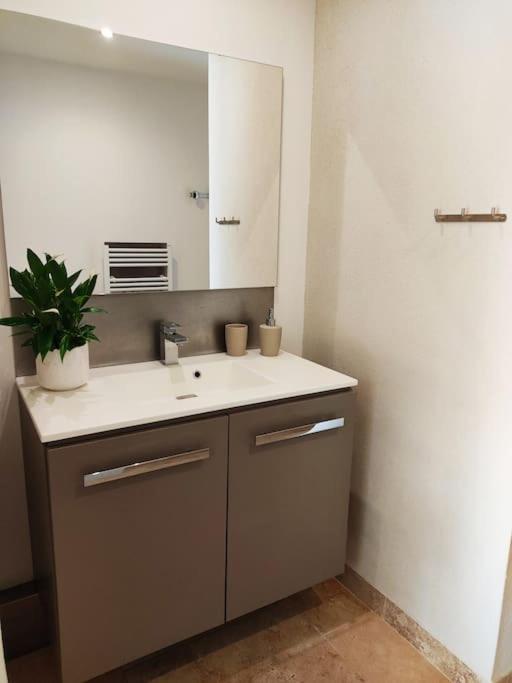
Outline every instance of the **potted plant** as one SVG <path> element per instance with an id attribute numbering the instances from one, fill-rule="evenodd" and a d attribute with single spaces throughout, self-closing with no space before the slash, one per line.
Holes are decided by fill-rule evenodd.
<path id="1" fill-rule="evenodd" d="M 83 323 L 84 314 L 102 312 L 102 309 L 86 305 L 92 294 L 98 277 L 94 275 L 76 285 L 82 270 L 69 275 L 65 264 L 46 254 L 44 262 L 29 248 L 27 252 L 28 269 L 21 271 L 10 268 L 11 285 L 27 304 L 27 312 L 17 316 L 0 319 L 0 324 L 20 329 L 15 335 L 28 335 L 22 346 L 31 347 L 35 356 L 38 381 L 42 387 L 52 390 L 66 390 L 78 388 L 88 382 L 89 366 L 88 341 L 99 340 L 94 333 L 95 326 Z"/>

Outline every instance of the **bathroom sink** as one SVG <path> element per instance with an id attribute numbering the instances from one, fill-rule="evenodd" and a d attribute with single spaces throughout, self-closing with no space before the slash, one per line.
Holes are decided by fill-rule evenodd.
<path id="1" fill-rule="evenodd" d="M 158 370 L 148 371 L 147 377 L 138 377 L 142 383 L 149 382 L 149 390 L 152 397 L 158 399 L 164 396 L 173 396 L 178 399 L 185 399 L 197 397 L 206 393 L 219 392 L 235 392 L 264 386 L 272 383 L 272 381 L 260 374 L 233 361 L 225 360 L 221 362 L 210 361 L 196 363 L 191 359 L 183 359 L 178 365 L 162 366 Z"/>
<path id="2" fill-rule="evenodd" d="M 273 379 L 249 367 L 238 359 L 232 359 L 224 354 L 213 354 L 209 356 L 181 358 L 178 363 L 166 366 L 158 362 L 103 368 L 98 373 L 98 383 L 104 384 L 104 392 L 123 396 L 123 401 L 146 402 L 154 402 L 172 399 L 184 400 L 214 394 L 230 395 L 274 384 Z M 83 391 L 89 391 L 86 386 Z"/>

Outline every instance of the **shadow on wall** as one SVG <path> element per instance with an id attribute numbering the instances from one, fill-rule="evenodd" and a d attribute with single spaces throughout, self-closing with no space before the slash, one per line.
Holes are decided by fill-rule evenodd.
<path id="1" fill-rule="evenodd" d="M 382 541 L 380 531 L 379 514 L 377 509 L 373 508 L 356 492 L 352 491 L 350 498 L 348 533 L 348 547 L 347 558 L 350 566 L 358 566 L 362 555 L 361 542 L 362 538 L 371 543 L 372 551 L 372 558 L 365 557 L 365 561 L 374 569 L 378 568 Z M 364 471 L 364 467 L 358 466 L 357 471 Z M 373 576 L 369 576 L 369 581 L 375 580 Z M 371 533 L 371 539 L 367 539 Z"/>
<path id="2" fill-rule="evenodd" d="M 12 342 L 9 329 L 0 327 L 0 558 L 0 590 L 28 581 L 32 580 L 32 563 L 27 511 L 17 392 L 14 384 L 15 380 Z M 8 315 L 10 310 L 2 218 L 2 207 L 0 194 L 0 317 Z"/>
<path id="3" fill-rule="evenodd" d="M 0 426 L 0 538 L 2 561 L 0 565 L 0 590 L 32 580 L 32 563 L 26 503 L 25 482 L 20 433 L 18 398 L 16 389 L 13 385 L 13 381 L 7 382 L 3 380 L 0 390 L 1 417 Z"/>
<path id="4" fill-rule="evenodd" d="M 338 315 L 342 261 L 342 239 L 344 228 L 345 171 L 349 150 L 348 137 L 340 132 L 339 126 L 332 126 L 332 111 L 316 100 L 313 109 L 313 125 L 311 178 L 305 311 L 304 354 L 306 358 L 350 374 L 350 366 L 340 362 Z M 369 425 L 372 408 L 371 384 L 359 377 L 360 385 L 357 390 L 358 398 L 356 412 L 357 428 L 354 432 L 354 454 L 352 470 L 352 490 L 349 513 L 348 556 L 350 564 L 357 567 L 362 550 L 361 541 L 371 535 L 372 558 L 369 563 L 374 567 L 378 567 L 380 554 L 379 514 L 377 509 L 372 509 L 358 492 L 367 491 L 368 486 L 367 477 L 369 471 L 368 454 Z M 353 360 L 365 355 L 361 338 L 347 346 L 347 335 L 344 340 L 343 357 Z M 324 75 L 321 69 L 317 69 L 315 76 L 319 82 L 316 92 L 324 92 L 329 83 L 322 81 Z M 369 368 L 372 360 L 368 354 L 364 362 L 359 362 L 359 367 Z"/>
<path id="5" fill-rule="evenodd" d="M 305 315 L 307 322 L 304 333 L 304 357 L 333 368 L 336 356 L 336 342 L 339 294 L 338 282 L 340 278 L 341 260 L 341 241 L 343 225 L 344 185 L 344 173 L 346 153 L 345 140 L 340 138 L 336 131 L 332 131 L 332 135 L 325 135 L 325 128 L 329 126 L 329 113 L 315 101 L 312 115 L 314 121 L 312 142 L 311 179 L 306 277 Z M 316 77 L 321 78 L 321 72 Z"/>
<path id="6" fill-rule="evenodd" d="M 382 520 L 378 507 L 372 505 L 370 473 L 371 467 L 372 450 L 370 441 L 372 432 L 371 423 L 372 417 L 375 413 L 374 386 L 372 382 L 359 375 L 359 385 L 356 390 L 357 396 L 355 419 L 357 427 L 354 431 L 353 459 L 351 477 L 351 494 L 349 511 L 347 561 L 352 568 L 357 568 L 362 558 L 371 570 L 366 580 L 373 581 L 380 563 L 382 551 Z M 360 343 L 355 342 L 344 345 L 345 357 L 358 360 L 365 369 L 365 377 L 371 377 L 372 361 L 370 354 L 365 354 Z"/>

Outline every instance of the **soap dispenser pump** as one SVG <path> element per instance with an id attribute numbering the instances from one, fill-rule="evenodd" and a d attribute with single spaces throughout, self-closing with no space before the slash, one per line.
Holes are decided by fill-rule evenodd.
<path id="1" fill-rule="evenodd" d="M 282 333 L 282 327 L 276 324 L 274 313 L 274 309 L 270 308 L 267 315 L 265 323 L 260 325 L 259 329 L 260 345 L 260 351 L 263 356 L 271 357 L 279 355 Z"/>

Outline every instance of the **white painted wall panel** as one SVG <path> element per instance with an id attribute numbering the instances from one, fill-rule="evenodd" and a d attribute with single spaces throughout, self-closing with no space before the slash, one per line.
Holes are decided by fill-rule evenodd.
<path id="1" fill-rule="evenodd" d="M 360 379 L 351 512 L 350 564 L 484 678 L 491 678 L 496 648 L 512 520 L 511 352 L 512 224 L 435 224 L 434 208 L 456 213 L 463 206 L 483 213 L 495 206 L 512 213 L 512 93 L 510 82 L 512 5 L 506 2 L 400 0 L 394 1 L 320 0 L 318 5 L 305 350 L 308 356 Z"/>

